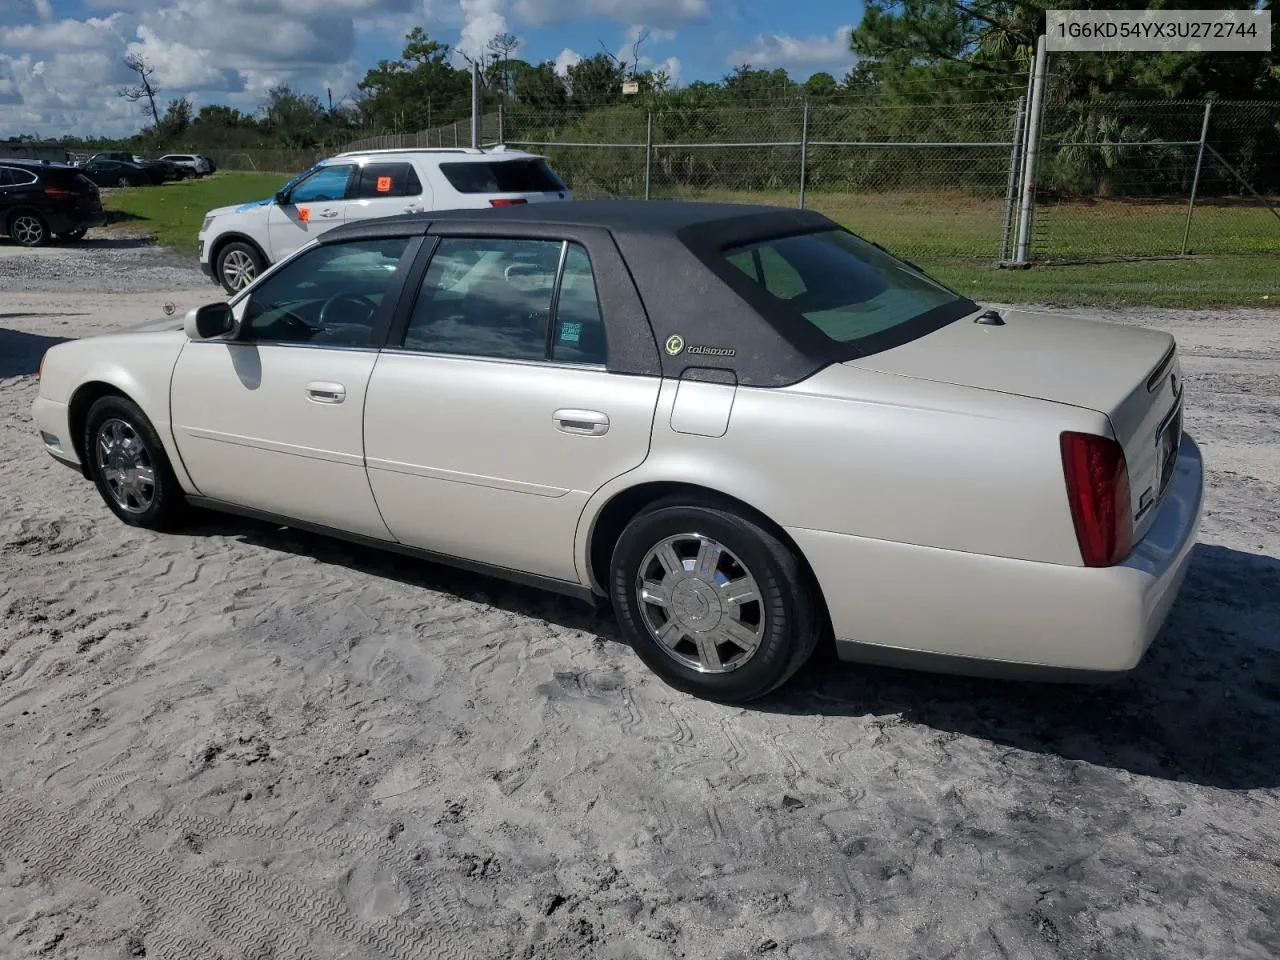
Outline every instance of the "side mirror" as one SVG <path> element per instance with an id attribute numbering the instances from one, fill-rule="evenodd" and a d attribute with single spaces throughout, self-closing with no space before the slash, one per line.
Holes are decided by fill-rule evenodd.
<path id="1" fill-rule="evenodd" d="M 287 191 L 282 189 L 275 194 L 274 198 L 276 205 L 287 205 L 289 201 L 289 195 Z"/>
<path id="2" fill-rule="evenodd" d="M 193 309 L 187 313 L 184 323 L 184 330 L 190 340 L 206 340 L 226 335 L 234 329 L 235 321 L 231 307 L 225 302 L 218 302 Z"/>

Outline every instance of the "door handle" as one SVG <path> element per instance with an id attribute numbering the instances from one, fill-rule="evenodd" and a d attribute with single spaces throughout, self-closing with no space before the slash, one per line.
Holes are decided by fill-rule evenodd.
<path id="1" fill-rule="evenodd" d="M 327 209 L 321 211 L 318 215 L 322 218 L 330 219 L 338 216 L 339 212 L 332 209 Z"/>
<path id="2" fill-rule="evenodd" d="M 423 208 L 416 204 L 411 204 L 404 207 L 404 213 L 415 213 L 422 212 Z"/>
<path id="3" fill-rule="evenodd" d="M 559 409 L 552 415 L 558 429 L 565 433 L 590 436 L 600 436 L 606 434 L 611 424 L 608 417 L 604 412 L 576 409 Z"/>
<path id="4" fill-rule="evenodd" d="M 306 385 L 307 398 L 314 402 L 335 404 L 343 402 L 346 396 L 345 388 L 342 384 L 331 382 L 311 382 Z"/>

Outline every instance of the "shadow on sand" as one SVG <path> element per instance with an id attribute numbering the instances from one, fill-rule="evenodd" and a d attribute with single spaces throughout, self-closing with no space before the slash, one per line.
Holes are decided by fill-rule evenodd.
<path id="1" fill-rule="evenodd" d="M 1268 788 L 1280 785 L 1280 560 L 1204 544 L 1197 546 L 1183 589 L 1166 625 L 1138 669 L 1119 681 L 1098 686 L 975 679 L 841 663 L 822 650 L 782 692 L 751 705 L 751 709 L 766 713 L 841 716 L 884 715 L 1026 751 L 1118 769 L 1140 775 L 1230 789 Z M 426 588 L 622 642 L 610 611 L 544 592 L 291 529 L 236 518 L 207 515 L 193 533 L 222 536 Z"/>

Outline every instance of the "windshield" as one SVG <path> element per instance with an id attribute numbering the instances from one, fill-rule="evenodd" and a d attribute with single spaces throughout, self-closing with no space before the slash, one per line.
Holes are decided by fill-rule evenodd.
<path id="1" fill-rule="evenodd" d="M 759 285 L 777 305 L 801 317 L 833 342 L 854 346 L 869 345 L 886 334 L 917 321 L 952 321 L 972 311 L 974 304 L 869 242 L 843 230 L 836 229 L 777 238 L 725 250 L 726 259 Z"/>

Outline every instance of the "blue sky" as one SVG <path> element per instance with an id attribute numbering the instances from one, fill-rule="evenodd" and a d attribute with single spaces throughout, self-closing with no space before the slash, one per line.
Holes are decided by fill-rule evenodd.
<path id="1" fill-rule="evenodd" d="M 862 11 L 861 0 L 814 0 L 794 5 L 754 3 L 747 0 L 0 0 L 0 139 L 17 133 L 118 135 L 135 131 L 142 123 L 139 111 L 115 94 L 131 77 L 120 61 L 125 52 L 142 53 L 155 65 L 163 99 L 187 94 L 196 104 L 227 103 L 251 111 L 268 88 L 282 81 L 321 95 L 330 87 L 336 100 L 354 91 L 356 83 L 377 59 L 397 57 L 407 29 L 420 24 L 434 38 L 465 50 L 480 49 L 493 34 L 509 30 L 522 40 L 518 55 L 533 62 L 551 60 L 562 66 L 605 48 L 629 60 L 632 40 L 646 28 L 650 36 L 641 48 L 642 66 L 663 68 L 680 83 L 719 78 L 739 62 L 767 68 L 785 67 L 799 80 L 821 69 L 840 77 L 853 64 L 846 37 Z"/>

